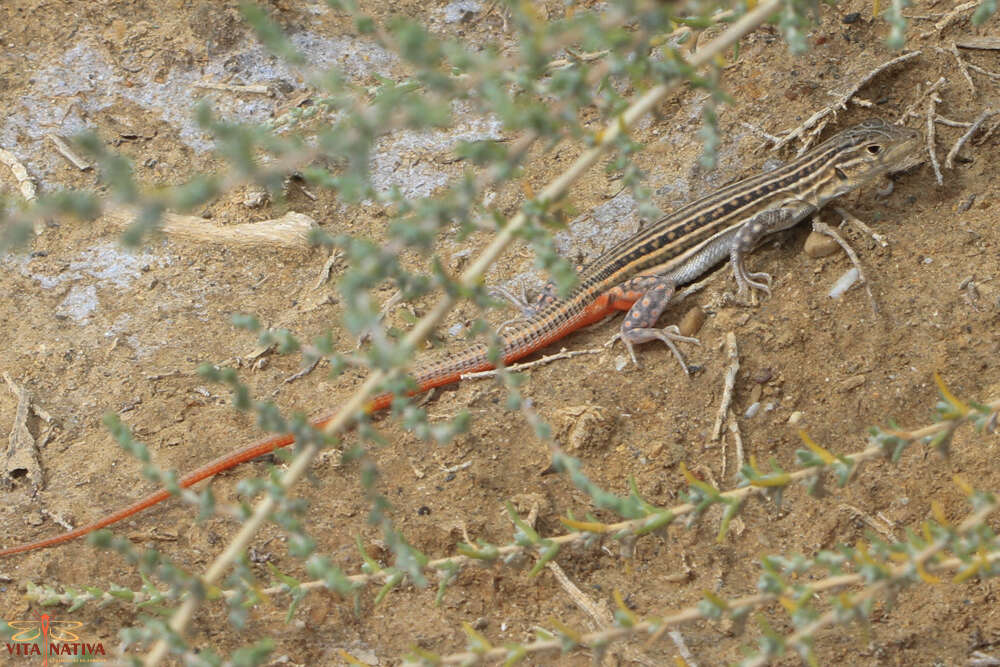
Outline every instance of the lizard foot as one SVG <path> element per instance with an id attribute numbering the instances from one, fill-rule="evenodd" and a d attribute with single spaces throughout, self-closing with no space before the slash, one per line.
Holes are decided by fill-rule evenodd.
<path id="1" fill-rule="evenodd" d="M 682 335 L 676 325 L 671 325 L 661 329 L 653 328 L 637 328 L 615 334 L 606 346 L 611 347 L 618 339 L 623 342 L 634 364 L 639 366 L 634 350 L 636 344 L 657 340 L 663 342 L 670 350 L 681 366 L 686 375 L 690 375 L 694 367 L 688 365 L 675 343 L 682 342 L 700 345 L 699 339 Z"/>

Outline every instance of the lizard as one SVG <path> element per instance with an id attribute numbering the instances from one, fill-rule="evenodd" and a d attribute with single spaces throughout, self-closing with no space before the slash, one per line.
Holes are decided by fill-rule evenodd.
<path id="1" fill-rule="evenodd" d="M 658 340 L 667 345 L 687 373 L 688 367 L 674 343 L 698 341 L 680 334 L 677 326 L 655 327 L 656 321 L 671 302 L 678 287 L 689 284 L 728 257 L 738 288 L 737 299 L 744 299 L 756 290 L 770 295 L 771 276 L 747 271 L 744 258 L 767 236 L 796 225 L 829 202 L 881 176 L 914 166 L 921 136 L 918 131 L 872 118 L 837 134 L 782 167 L 735 182 L 687 204 L 604 252 L 587 266 L 579 267 L 577 284 L 566 296 L 559 296 L 550 284 L 534 304 L 506 295 L 522 309 L 522 319 L 500 331 L 500 357 L 505 365 L 515 362 L 580 329 L 622 310 L 627 312 L 616 338 L 623 341 L 635 363 L 634 345 Z M 456 353 L 444 355 L 420 365 L 411 374 L 416 394 L 460 381 L 462 375 L 495 368 L 488 345 L 477 342 Z M 0 550 L 1 557 L 61 544 L 121 521 L 170 497 L 170 492 L 162 488 L 128 506 L 68 532 Z M 225 454 L 178 479 L 178 487 L 185 488 L 230 468 L 295 443 L 293 434 L 269 437 Z M 367 403 L 368 414 L 388 408 L 396 395 L 384 392 Z M 320 430 L 333 419 L 333 411 L 311 420 L 312 427 Z"/>

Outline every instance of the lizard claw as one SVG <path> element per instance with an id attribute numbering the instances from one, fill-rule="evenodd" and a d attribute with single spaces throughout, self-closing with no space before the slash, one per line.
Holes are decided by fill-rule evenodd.
<path id="1" fill-rule="evenodd" d="M 737 295 L 726 294 L 724 300 L 742 305 L 757 305 L 756 292 L 760 291 L 770 299 L 772 278 L 769 273 L 761 272 L 755 273 L 745 271 L 742 266 L 738 268 L 734 267 L 734 276 L 738 285 Z"/>
<path id="2" fill-rule="evenodd" d="M 682 335 L 676 325 L 670 325 L 661 329 L 653 328 L 642 328 L 632 329 L 627 332 L 620 332 L 614 335 L 607 345 L 610 349 L 616 341 L 621 340 L 625 346 L 634 364 L 639 367 L 638 361 L 634 351 L 635 344 L 656 340 L 663 342 L 670 350 L 681 366 L 686 375 L 691 375 L 692 367 L 688 365 L 675 343 L 680 342 L 692 343 L 700 346 L 699 339 Z"/>

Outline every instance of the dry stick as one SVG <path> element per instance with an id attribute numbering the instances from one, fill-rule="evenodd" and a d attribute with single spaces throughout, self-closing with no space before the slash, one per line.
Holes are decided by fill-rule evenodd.
<path id="1" fill-rule="evenodd" d="M 869 236 L 878 244 L 883 248 L 888 247 L 889 244 L 885 237 L 874 230 L 865 223 L 845 209 L 838 206 L 831 207 L 834 212 L 841 216 L 844 222 L 852 225 L 865 234 Z"/>
<path id="2" fill-rule="evenodd" d="M 549 355 L 533 361 L 514 365 L 506 366 L 504 370 L 508 372 L 521 372 L 530 368 L 550 363 L 557 360 L 568 359 L 578 356 L 598 354 L 606 351 L 606 348 L 598 348 L 568 351 L 565 347 L 560 349 L 559 353 Z M 500 372 L 498 368 L 491 370 L 465 374 L 461 375 L 461 380 L 479 379 L 496 376 Z"/>
<path id="3" fill-rule="evenodd" d="M 962 121 L 959 121 L 945 117 L 940 114 L 935 114 L 935 122 L 948 126 L 953 127 L 958 127 L 966 129 L 971 126 L 971 123 Z"/>
<path id="4" fill-rule="evenodd" d="M 26 423 L 32 410 L 32 397 L 30 391 L 16 383 L 9 373 L 4 372 L 2 376 L 12 394 L 18 398 L 14 419 L 8 438 L 8 445 L 3 455 L 3 476 L 0 480 L 0 488 L 12 486 L 15 473 L 27 474 L 34 495 L 43 487 L 44 478 L 39 461 L 39 455 L 37 443 Z"/>
<path id="5" fill-rule="evenodd" d="M 982 74 L 992 79 L 996 80 L 1000 80 L 1000 74 L 987 70 L 979 66 L 972 63 L 966 63 L 967 67 L 972 70 Z"/>
<path id="6" fill-rule="evenodd" d="M 313 289 L 318 289 L 330 278 L 333 266 L 340 260 L 341 254 L 339 250 L 331 252 L 320 272 Z"/>
<path id="7" fill-rule="evenodd" d="M 579 177 L 597 161 L 620 134 L 648 112 L 670 91 L 681 83 L 675 80 L 652 87 L 618 117 L 612 120 L 596 138 L 596 145 L 580 155 L 570 168 L 541 192 L 537 201 L 548 202 L 557 201 Z M 275 508 L 275 496 L 269 495 L 262 499 L 223 552 L 213 561 L 201 579 L 206 588 L 216 583 L 244 550 L 259 527 Z M 781 6 L 781 0 L 766 0 L 734 23 L 706 48 L 690 58 L 689 66 L 699 68 L 711 62 L 716 55 L 735 45 L 741 37 L 757 27 Z M 523 209 L 500 230 L 495 238 L 463 274 L 459 282 L 465 289 L 473 289 L 487 270 L 514 239 L 528 221 Z M 375 370 L 329 421 L 323 432 L 327 435 L 341 433 L 355 414 L 361 412 L 368 400 L 389 376 L 384 370 Z M 402 343 L 405 348 L 414 349 L 430 334 L 455 303 L 456 297 L 446 293 L 406 336 Z M 317 444 L 309 443 L 297 454 L 277 483 L 284 489 L 289 489 L 305 474 L 313 458 L 319 451 Z M 199 603 L 194 595 L 187 597 L 170 619 L 169 630 L 177 634 L 183 633 Z M 168 652 L 167 640 L 161 638 L 154 644 L 144 661 L 146 667 L 158 665 Z"/>
<path id="8" fill-rule="evenodd" d="M 970 0 L 970 1 L 957 6 L 943 16 L 943 18 L 936 23 L 933 29 L 925 32 L 920 35 L 921 38 L 925 38 L 937 32 L 939 34 L 959 17 L 962 13 L 974 8 L 979 4 L 979 0 Z"/>
<path id="9" fill-rule="evenodd" d="M 952 169 L 954 160 L 962 146 L 970 139 L 985 121 L 986 119 L 999 112 L 989 109 L 985 109 L 980 115 L 971 125 L 967 131 L 958 139 L 946 157 L 945 164 L 946 168 Z"/>
<path id="10" fill-rule="evenodd" d="M 851 246 L 834 230 L 828 225 L 816 219 L 812 225 L 812 229 L 817 232 L 828 236 L 834 239 L 843 249 L 858 272 L 858 279 L 864 286 L 867 294 L 874 314 L 878 314 L 879 311 L 868 280 L 865 277 L 858 257 Z"/>
<path id="11" fill-rule="evenodd" d="M 724 381 L 723 395 L 717 417 L 713 428 L 711 440 L 717 442 L 721 436 L 724 422 L 732 402 L 734 385 L 740 366 L 738 349 L 735 334 L 731 331 L 726 333 L 726 342 L 727 356 L 730 362 Z"/>
<path id="12" fill-rule="evenodd" d="M 29 203 L 37 198 L 37 188 L 34 182 L 29 175 L 26 169 L 16 156 L 4 149 L 0 148 L 0 161 L 10 168 L 17 182 L 22 195 Z"/>
<path id="13" fill-rule="evenodd" d="M 728 428 L 733 437 L 736 453 L 736 464 L 735 469 L 738 473 L 742 469 L 744 462 L 744 448 L 741 433 L 735 413 L 731 409 L 728 414 Z M 723 469 L 723 476 L 725 472 Z"/>
<path id="14" fill-rule="evenodd" d="M 970 87 L 971 95 L 976 96 L 976 91 L 974 83 L 964 61 L 961 58 L 958 52 L 956 44 L 953 41 L 949 49 L 944 49 L 940 47 L 935 47 L 939 52 L 950 53 L 955 59 L 962 74 Z"/>
<path id="15" fill-rule="evenodd" d="M 605 602 L 599 605 L 587 596 L 568 576 L 563 569 L 555 560 L 551 560 L 546 565 L 565 592 L 576 604 L 583 611 L 591 618 L 592 628 L 597 629 L 614 624 L 614 619 Z M 655 667 L 657 663 L 653 661 L 639 649 L 633 646 L 625 645 L 624 650 L 625 658 L 630 662 L 636 662 L 647 667 Z M 538 504 L 534 503 L 525 522 L 530 526 L 535 529 L 538 511 Z M 465 534 L 467 543 L 472 543 Z"/>
<path id="16" fill-rule="evenodd" d="M 80 171 L 85 171 L 91 169 L 92 165 L 82 158 L 77 155 L 63 138 L 53 133 L 46 133 L 46 137 L 55 147 L 62 156 Z"/>
<path id="17" fill-rule="evenodd" d="M 992 657 L 987 654 L 977 650 L 972 652 L 967 663 L 968 667 L 996 667 L 1000 666 L 1000 659 Z"/>
<path id="18" fill-rule="evenodd" d="M 947 81 L 945 77 L 941 77 L 931 85 L 910 105 L 903 112 L 895 124 L 902 125 L 910 116 L 919 117 L 918 109 L 925 98 L 934 93 L 940 88 L 945 85 Z"/>
<path id="19" fill-rule="evenodd" d="M 546 565 L 569 596 L 586 614 L 590 616 L 595 628 L 608 625 L 614 620 L 605 605 L 599 605 L 585 595 L 567 575 L 556 561 L 550 560 Z M 525 521 L 531 528 L 537 528 L 536 524 L 539 508 L 539 504 L 534 502 Z M 465 534 L 466 542 L 471 544 L 468 534 Z"/>
<path id="20" fill-rule="evenodd" d="M 970 36 L 956 40 L 956 47 L 973 50 L 977 49 L 982 50 L 1000 50 L 1000 37 L 994 37 L 986 36 L 980 37 Z"/>
<path id="21" fill-rule="evenodd" d="M 798 127 L 791 131 L 773 146 L 774 151 L 794 140 L 803 136 L 806 131 L 811 130 L 809 138 L 804 141 L 798 155 L 804 153 L 817 135 L 823 130 L 829 121 L 825 120 L 827 116 L 834 115 L 841 109 L 846 110 L 846 105 L 859 90 L 879 74 L 895 64 L 909 60 L 920 55 L 921 51 L 913 51 L 890 60 L 877 67 L 857 82 L 845 93 L 839 94 L 836 102 L 818 111 Z M 815 125 L 817 129 L 812 129 Z"/>
<path id="22" fill-rule="evenodd" d="M 671 630 L 668 635 L 674 643 L 681 657 L 685 662 L 688 667 L 698 667 L 693 655 L 690 651 L 685 642 L 683 637 L 679 631 Z"/>
<path id="23" fill-rule="evenodd" d="M 309 215 L 291 211 L 279 218 L 258 222 L 223 226 L 214 224 L 202 217 L 167 212 L 163 213 L 159 230 L 171 237 L 198 242 L 221 243 L 231 247 L 276 246 L 309 250 L 314 246 L 310 243 L 311 232 L 318 227 L 316 223 Z M 119 225 L 128 225 L 138 216 L 137 210 L 131 207 L 120 206 L 105 211 L 105 217 Z"/>
<path id="24" fill-rule="evenodd" d="M 983 145 L 998 127 L 1000 127 L 1000 117 L 990 127 L 974 144 L 975 145 Z"/>
<path id="25" fill-rule="evenodd" d="M 940 166 L 936 155 L 935 142 L 935 125 L 934 121 L 935 113 L 935 105 L 942 100 L 936 93 L 932 93 L 927 99 L 926 116 L 926 125 L 927 129 L 926 136 L 927 149 L 938 185 L 943 185 L 943 177 L 941 173 Z"/>
<path id="26" fill-rule="evenodd" d="M 781 143 L 782 139 L 765 131 L 760 127 L 744 121 L 740 121 L 738 124 L 748 130 L 755 135 L 761 138 L 765 141 L 775 146 Z"/>
<path id="27" fill-rule="evenodd" d="M 268 95 L 270 92 L 269 86 L 262 84 L 248 84 L 244 85 L 230 84 L 203 81 L 192 84 L 192 88 L 197 88 L 222 91 L 238 93 L 244 93 Z"/>

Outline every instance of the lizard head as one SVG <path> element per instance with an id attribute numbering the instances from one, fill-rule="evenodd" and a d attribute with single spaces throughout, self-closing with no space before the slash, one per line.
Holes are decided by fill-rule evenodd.
<path id="1" fill-rule="evenodd" d="M 834 156 L 830 163 L 833 173 L 833 181 L 850 189 L 883 175 L 908 169 L 919 162 L 918 154 L 922 135 L 917 131 L 906 127 L 890 124 L 878 118 L 872 118 L 844 131 L 830 139 L 828 143 Z"/>

